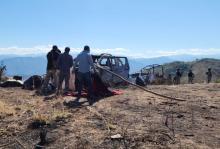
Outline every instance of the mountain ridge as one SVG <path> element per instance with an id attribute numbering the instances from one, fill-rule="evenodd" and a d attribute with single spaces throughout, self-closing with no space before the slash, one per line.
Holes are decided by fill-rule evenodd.
<path id="1" fill-rule="evenodd" d="M 0 55 L 0 60 L 3 64 L 7 66 L 7 70 L 6 74 L 10 76 L 14 75 L 18 75 L 27 76 L 38 74 L 36 75 L 42 75 L 46 73 L 46 66 L 47 60 L 45 54 L 44 56 L 40 55 L 41 56 L 31 55 L 22 56 L 12 55 Z M 184 62 L 193 61 L 197 59 L 205 57 L 205 56 L 182 55 L 176 55 L 178 56 L 166 56 L 151 58 L 127 58 L 129 59 L 130 67 L 131 68 L 130 73 L 133 73 L 139 71 L 139 70 L 147 65 L 156 64 L 161 64 L 170 63 L 176 61 L 182 61 Z M 215 57 L 213 56 L 208 56 L 211 57 Z M 217 57 L 219 56 L 214 56 Z"/>

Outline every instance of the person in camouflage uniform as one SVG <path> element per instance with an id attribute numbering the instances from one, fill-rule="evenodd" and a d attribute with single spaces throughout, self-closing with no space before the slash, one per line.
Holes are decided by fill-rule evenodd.
<path id="1" fill-rule="evenodd" d="M 46 89 L 47 90 L 49 82 L 51 81 L 51 82 L 56 89 L 58 85 L 58 76 L 59 74 L 57 66 L 57 62 L 59 57 L 61 53 L 61 52 L 55 44 L 52 48 L 52 49 L 49 53 L 48 51 L 47 58 L 47 73 L 44 79 L 44 81 L 42 87 L 42 89 L 43 93 Z"/>
<path id="2" fill-rule="evenodd" d="M 211 68 L 208 68 L 208 72 L 206 72 L 207 78 L 207 83 L 210 83 L 212 79 L 212 75 Z"/>
<path id="3" fill-rule="evenodd" d="M 180 84 L 180 81 L 182 74 L 180 71 L 179 67 L 176 72 L 175 79 L 175 84 L 178 85 Z"/>
<path id="4" fill-rule="evenodd" d="M 193 84 L 193 81 L 195 76 L 193 72 L 191 71 L 193 70 L 189 70 L 188 75 L 188 82 L 189 84 Z"/>

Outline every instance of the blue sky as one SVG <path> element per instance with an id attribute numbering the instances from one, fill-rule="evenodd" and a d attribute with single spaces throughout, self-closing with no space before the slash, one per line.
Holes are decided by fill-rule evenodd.
<path id="1" fill-rule="evenodd" d="M 25 54 L 45 52 L 48 51 L 51 45 L 56 44 L 60 47 L 70 46 L 74 50 L 78 52 L 86 44 L 90 45 L 94 52 L 107 52 L 109 51 L 113 53 L 139 57 L 148 57 L 175 54 L 189 54 L 194 52 L 194 54 L 214 52 L 220 53 L 220 1 L 218 0 L 1 0 L 0 7 L 0 52 L 3 54 L 15 54 L 20 53 Z"/>

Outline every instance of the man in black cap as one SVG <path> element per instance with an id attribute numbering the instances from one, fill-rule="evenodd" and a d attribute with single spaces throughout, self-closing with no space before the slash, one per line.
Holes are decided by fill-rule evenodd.
<path id="1" fill-rule="evenodd" d="M 58 60 L 58 68 L 60 72 L 59 79 L 59 81 L 57 93 L 58 95 L 60 91 L 61 90 L 63 81 L 65 80 L 65 91 L 66 93 L 69 89 L 69 85 L 70 73 L 70 69 L 73 65 L 73 59 L 71 55 L 69 54 L 70 50 L 70 49 L 71 48 L 67 47 L 66 46 L 65 51 L 63 54 L 61 54 Z"/>
<path id="2" fill-rule="evenodd" d="M 47 58 L 47 72 L 46 76 L 44 80 L 43 87 L 42 85 L 43 89 L 47 88 L 48 85 L 50 80 L 51 80 L 53 85 L 56 87 L 57 87 L 58 83 L 58 76 L 57 61 L 61 53 L 61 52 L 55 44 L 52 48 L 52 49 L 49 53 L 48 51 Z"/>

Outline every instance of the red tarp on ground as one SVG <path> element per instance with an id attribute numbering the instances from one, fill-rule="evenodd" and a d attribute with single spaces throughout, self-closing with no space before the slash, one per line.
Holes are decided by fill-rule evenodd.
<path id="1" fill-rule="evenodd" d="M 93 92 L 94 96 L 101 97 L 107 97 L 109 96 L 120 95 L 124 93 L 120 90 L 109 90 L 107 86 L 103 84 L 103 83 L 98 75 L 93 75 Z M 77 96 L 77 92 L 74 92 L 70 93 L 65 94 L 68 96 L 72 96 L 76 97 Z M 87 97 L 87 92 L 84 88 L 84 91 L 82 93 L 82 97 Z"/>
<path id="2" fill-rule="evenodd" d="M 98 97 L 101 97 L 99 96 L 103 97 L 107 97 L 116 95 L 120 95 L 123 94 L 123 91 L 119 90 L 113 90 L 111 91 L 107 94 L 104 95 L 103 92 L 101 96 L 99 93 Z M 70 92 L 64 95 L 69 96 L 77 97 L 77 94 L 79 93 L 75 92 Z M 87 92 L 83 91 L 81 97 L 86 98 L 87 96 Z M 97 93 L 95 93 L 95 96 L 97 96 Z"/>

